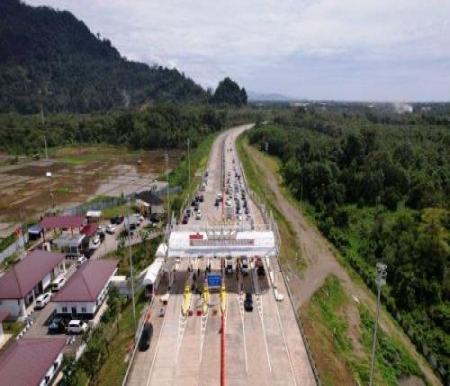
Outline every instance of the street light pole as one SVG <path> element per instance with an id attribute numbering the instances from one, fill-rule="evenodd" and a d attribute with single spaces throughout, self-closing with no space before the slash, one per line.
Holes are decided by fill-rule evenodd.
<path id="1" fill-rule="evenodd" d="M 377 274 L 376 280 L 377 290 L 377 296 L 376 315 L 374 327 L 373 338 L 372 353 L 371 362 L 370 375 L 369 386 L 372 386 L 373 383 L 374 367 L 376 350 L 377 334 L 379 316 L 380 306 L 380 298 L 382 286 L 386 284 L 387 269 L 387 265 L 381 262 L 376 264 Z"/>

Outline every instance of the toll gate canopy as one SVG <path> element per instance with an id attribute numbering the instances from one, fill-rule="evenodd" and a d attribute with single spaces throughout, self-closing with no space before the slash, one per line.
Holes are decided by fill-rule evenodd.
<path id="1" fill-rule="evenodd" d="M 168 257 L 192 258 L 200 256 L 209 257 L 220 257 L 231 256 L 235 257 L 244 256 L 266 256 L 275 255 L 275 246 L 276 248 L 274 233 L 270 230 L 265 231 L 240 231 L 225 233 L 200 231 L 202 232 L 176 231 L 171 232 L 169 239 L 168 252 Z"/>

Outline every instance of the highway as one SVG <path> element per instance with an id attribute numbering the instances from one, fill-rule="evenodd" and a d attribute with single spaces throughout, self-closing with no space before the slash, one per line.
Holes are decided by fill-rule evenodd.
<path id="1" fill-rule="evenodd" d="M 275 280 L 279 291 L 285 295 L 284 301 L 277 303 L 267 276 L 258 276 L 252 265 L 248 275 L 232 274 L 224 277 L 227 291 L 225 321 L 225 385 L 294 385 L 311 386 L 316 384 L 300 332 L 276 261 L 274 261 Z M 150 347 L 147 351 L 137 352 L 128 380 L 127 385 L 220 385 L 221 343 L 221 318 L 219 293 L 211 292 L 207 316 L 201 313 L 201 295 L 193 291 L 190 304 L 191 316 L 184 317 L 181 313 L 184 286 L 188 283 L 202 291 L 205 269 L 210 263 L 212 271 L 221 272 L 221 259 L 197 258 L 190 261 L 184 260 L 177 262 L 173 285 L 169 289 L 170 297 L 163 317 L 159 316 L 159 309 L 163 307 L 157 296 L 150 312 L 150 321 L 153 325 L 154 331 Z M 195 231 L 207 225 L 225 222 L 256 228 L 263 225 L 263 217 L 258 208 L 251 200 L 247 187 L 243 185 L 242 173 L 235 147 L 235 140 L 242 131 L 248 129 L 248 125 L 230 129 L 220 135 L 213 144 L 207 168 L 208 174 L 203 201 L 199 207 L 203 217 L 197 220 L 191 216 L 188 223 L 181 226 L 186 230 Z M 226 218 L 226 202 L 215 205 L 218 193 L 225 194 L 222 181 L 231 190 L 225 196 L 229 201 L 231 218 Z M 253 298 L 253 312 L 244 311 L 245 292 L 251 293 Z M 162 281 L 158 294 L 164 294 L 168 289 L 168 278 Z M 249 210 L 245 214 L 244 201 Z M 193 267 L 193 272 L 188 271 L 189 264 Z"/>

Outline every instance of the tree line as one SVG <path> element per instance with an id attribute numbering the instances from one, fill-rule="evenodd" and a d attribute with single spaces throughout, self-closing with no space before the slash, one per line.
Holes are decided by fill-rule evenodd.
<path id="1" fill-rule="evenodd" d="M 259 125 L 248 133 L 250 143 L 280 158 L 282 175 L 287 186 L 296 198 L 304 202 L 315 218 L 320 229 L 339 249 L 370 286 L 374 288 L 374 267 L 377 260 L 388 263 L 388 287 L 383 296 L 388 308 L 394 315 L 399 314 L 408 326 L 413 326 L 416 342 L 423 342 L 438 358 L 440 364 L 450 372 L 450 213 L 449 209 L 450 191 L 450 127 L 441 112 L 433 119 L 432 114 L 393 115 L 387 121 L 385 111 L 377 117 L 377 111 L 371 110 L 370 116 L 349 110 L 337 111 L 311 108 L 288 109 L 277 115 L 271 124 Z"/>

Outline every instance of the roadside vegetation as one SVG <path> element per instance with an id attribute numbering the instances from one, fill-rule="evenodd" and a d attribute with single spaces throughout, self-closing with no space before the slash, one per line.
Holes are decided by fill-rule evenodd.
<path id="1" fill-rule="evenodd" d="M 309 338 L 313 351 L 323 353 L 316 357 L 316 363 L 324 386 L 335 385 L 368 384 L 370 367 L 369 367 L 371 352 L 374 315 L 364 305 L 356 303 L 343 289 L 338 279 L 334 276 L 329 276 L 323 285 L 302 309 L 304 317 L 304 326 Z M 420 370 L 413 358 L 409 355 L 400 342 L 393 338 L 380 327 L 378 331 L 378 347 L 377 351 L 374 384 L 394 386 L 399 384 L 400 380 L 413 376 L 422 377 Z M 351 325 L 348 320 L 349 313 L 355 313 L 355 319 Z M 337 362 L 336 357 L 344 359 Z"/>
<path id="2" fill-rule="evenodd" d="M 449 250 L 450 220 L 449 206 L 450 188 L 450 139 L 447 122 L 429 114 L 390 115 L 370 113 L 337 112 L 297 109 L 281 113 L 272 124 L 260 125 L 248 133 L 249 143 L 280 159 L 281 173 L 286 187 L 307 211 L 321 231 L 341 253 L 345 262 L 353 267 L 370 288 L 374 289 L 375 263 L 382 260 L 388 264 L 388 286 L 383 290 L 382 301 L 432 366 L 441 376 L 449 373 L 450 339 L 448 320 L 450 307 L 450 257 Z"/>

